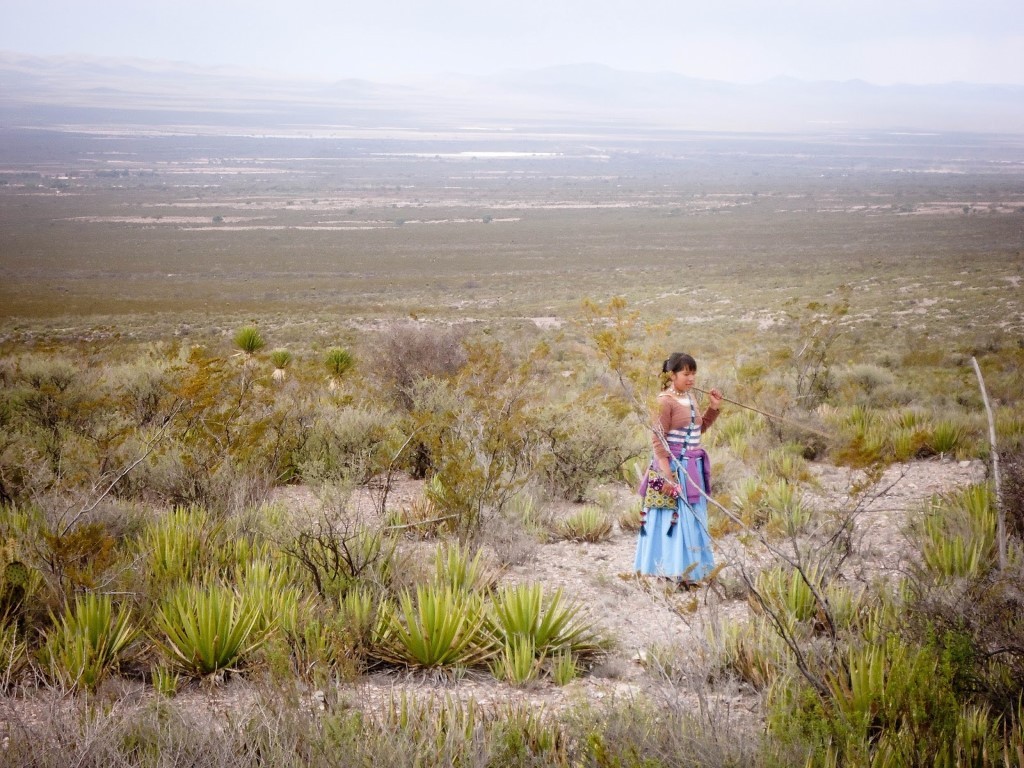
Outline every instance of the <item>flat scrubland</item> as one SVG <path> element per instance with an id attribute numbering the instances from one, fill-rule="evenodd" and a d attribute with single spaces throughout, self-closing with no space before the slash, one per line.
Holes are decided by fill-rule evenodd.
<path id="1" fill-rule="evenodd" d="M 16 765 L 822 765 L 1018 765 L 1022 763 L 1024 412 L 1024 145 L 1017 137 L 905 134 L 740 135 L 577 129 L 546 131 L 319 131 L 314 135 L 235 135 L 195 130 L 4 130 L 0 138 L 0 754 Z M 631 573 L 639 510 L 633 488 L 650 452 L 646 421 L 661 359 L 677 348 L 697 356 L 700 387 L 719 386 L 732 402 L 707 438 L 715 472 L 710 524 L 720 570 L 693 592 Z M 997 503 L 986 407 L 972 361 L 982 370 L 1006 484 Z"/>

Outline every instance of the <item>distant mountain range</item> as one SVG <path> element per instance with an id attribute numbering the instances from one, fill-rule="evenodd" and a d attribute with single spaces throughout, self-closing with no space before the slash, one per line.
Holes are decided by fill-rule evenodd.
<path id="1" fill-rule="evenodd" d="M 420 131 L 469 129 L 524 130 L 559 127 L 624 132 L 637 130 L 772 132 L 868 131 L 967 132 L 1024 135 L 1024 86 L 955 83 L 923 86 L 877 86 L 862 81 L 810 82 L 781 78 L 750 86 L 690 78 L 678 74 L 626 72 L 591 63 L 508 73 L 487 77 L 448 76 L 403 83 L 382 83 L 351 79 L 334 81 L 290 78 L 158 61 L 77 57 L 40 57 L 0 51 L 0 126 L 175 126 L 234 131 L 296 131 L 395 128 Z"/>

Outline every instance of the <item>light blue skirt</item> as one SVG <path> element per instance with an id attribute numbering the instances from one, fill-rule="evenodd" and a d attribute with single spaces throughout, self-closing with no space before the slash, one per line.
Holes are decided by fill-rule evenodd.
<path id="1" fill-rule="evenodd" d="M 669 536 L 674 508 L 647 508 L 645 527 L 646 535 L 638 535 L 634 568 L 639 574 L 659 576 L 689 581 L 698 581 L 706 577 L 714 568 L 712 541 L 707 530 L 707 500 L 702 496 L 698 501 L 691 503 L 680 501 L 678 505 L 678 521 Z M 703 474 L 697 471 L 698 476 L 703 486 Z M 688 460 L 683 457 L 679 461 L 684 463 Z"/>

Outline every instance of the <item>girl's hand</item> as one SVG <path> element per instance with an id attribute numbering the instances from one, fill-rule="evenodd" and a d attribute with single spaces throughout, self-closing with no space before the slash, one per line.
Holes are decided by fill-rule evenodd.
<path id="1" fill-rule="evenodd" d="M 709 397 L 709 407 L 716 411 L 720 409 L 723 398 L 721 391 L 716 388 L 712 388 L 708 393 Z"/>

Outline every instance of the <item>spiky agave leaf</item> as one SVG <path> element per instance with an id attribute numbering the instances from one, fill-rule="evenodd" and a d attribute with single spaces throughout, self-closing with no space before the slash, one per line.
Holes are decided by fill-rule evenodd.
<path id="1" fill-rule="evenodd" d="M 397 608 L 392 612 L 383 612 L 387 622 L 379 633 L 373 653 L 383 661 L 418 668 L 442 668 L 458 666 L 475 666 L 483 663 L 494 654 L 494 643 L 487 631 L 485 623 L 485 611 L 479 595 L 456 590 L 449 586 L 421 585 L 416 588 L 415 601 L 408 590 L 400 596 Z"/>
<path id="2" fill-rule="evenodd" d="M 77 598 L 72 606 L 55 623 L 55 628 L 47 637 L 42 652 L 42 657 L 53 679 L 70 689 L 80 687 L 90 690 L 95 689 L 117 662 L 122 654 L 138 635 L 140 631 L 131 624 L 131 610 L 122 605 L 115 615 L 111 596 L 88 593 Z"/>
<path id="3" fill-rule="evenodd" d="M 591 623 L 578 618 L 580 606 L 562 606 L 562 589 L 557 590 L 549 600 L 544 599 L 543 587 L 539 584 L 521 584 L 501 588 L 492 595 L 490 619 L 492 632 L 501 645 L 509 645 L 515 637 L 527 637 L 531 639 L 538 655 L 543 655 L 557 651 L 570 651 L 579 658 L 593 656 L 601 652 L 601 643 Z"/>
<path id="4" fill-rule="evenodd" d="M 162 636 L 153 638 L 154 643 L 164 652 L 171 664 L 188 675 L 201 676 L 235 668 L 266 641 L 272 625 L 261 632 L 255 628 L 261 617 L 261 609 L 254 601 L 245 599 L 227 586 L 214 584 L 206 587 L 184 585 L 175 590 L 156 611 L 155 624 Z"/>

